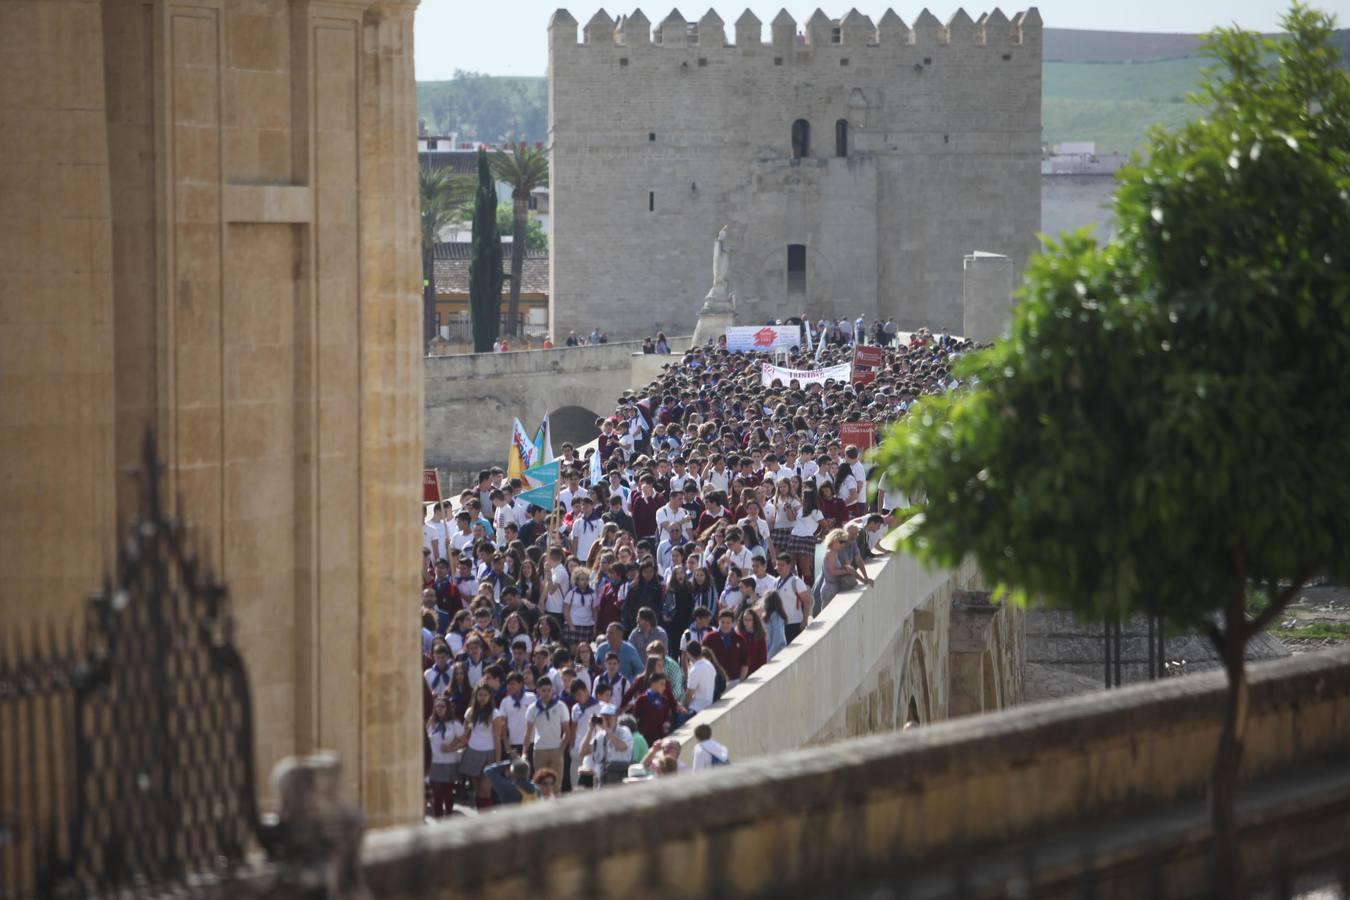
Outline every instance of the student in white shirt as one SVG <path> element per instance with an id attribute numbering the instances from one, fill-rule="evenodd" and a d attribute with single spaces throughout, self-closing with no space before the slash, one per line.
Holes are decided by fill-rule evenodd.
<path id="1" fill-rule="evenodd" d="M 813 602 L 808 585 L 794 570 L 792 557 L 785 553 L 778 556 L 777 563 L 778 577 L 773 588 L 778 591 L 783 601 L 786 618 L 785 635 L 789 642 L 799 634 L 806 623 Z"/>
<path id="2" fill-rule="evenodd" d="M 601 704 L 609 702 L 612 695 L 612 689 L 607 686 L 602 688 L 603 700 L 590 694 L 588 685 L 579 677 L 572 684 L 573 705 L 570 714 L 569 734 L 570 738 L 570 769 L 567 775 L 571 786 L 575 789 L 578 779 L 578 772 L 585 749 L 583 742 L 590 728 L 591 721 L 597 714 Z"/>
<path id="3" fill-rule="evenodd" d="M 432 816 L 438 819 L 448 817 L 453 812 L 455 783 L 458 779 L 462 752 L 467 743 L 465 725 L 453 713 L 449 699 L 443 696 L 434 701 L 432 714 L 426 724 L 426 731 L 431 753 L 431 764 L 429 774 L 432 792 Z"/>
<path id="4" fill-rule="evenodd" d="M 692 642 L 685 648 L 691 660 L 686 679 L 685 704 L 691 713 L 698 713 L 712 705 L 716 687 L 716 672 L 712 664 L 705 657 L 705 650 L 702 644 Z"/>
<path id="5" fill-rule="evenodd" d="M 566 594 L 571 588 L 571 580 L 564 560 L 563 551 L 557 547 L 549 549 L 545 567 L 544 602 L 544 611 L 562 620 Z"/>
<path id="6" fill-rule="evenodd" d="M 695 737 L 698 742 L 695 747 L 693 759 L 693 771 L 697 773 L 731 763 L 728 749 L 718 741 L 713 740 L 711 728 L 706 724 L 701 724 L 695 727 Z"/>
<path id="7" fill-rule="evenodd" d="M 536 699 L 535 694 L 524 690 L 524 679 L 521 673 L 512 671 L 506 678 L 506 695 L 502 700 L 495 714 L 498 719 L 502 720 L 503 742 L 512 752 L 518 755 L 523 754 L 525 742 L 527 712 Z"/>
<path id="8" fill-rule="evenodd" d="M 600 515 L 595 514 L 593 500 L 588 496 L 580 496 L 575 501 L 578 512 L 573 521 L 571 532 L 577 558 L 584 564 L 588 561 L 593 545 L 602 538 L 604 522 Z"/>
<path id="9" fill-rule="evenodd" d="M 423 527 L 423 548 L 431 552 L 433 562 L 437 560 L 448 556 L 447 550 L 443 545 L 443 530 L 441 524 L 442 513 L 438 504 L 432 504 L 430 518 L 424 520 Z"/>
<path id="10" fill-rule="evenodd" d="M 554 696 L 554 686 L 551 680 L 541 679 L 536 686 L 538 693 L 537 698 L 526 714 L 525 744 L 532 749 L 532 764 L 534 769 L 550 768 L 559 773 L 564 771 L 563 742 L 570 723 L 570 715 L 566 705 Z"/>
<path id="11" fill-rule="evenodd" d="M 579 642 L 590 642 L 594 637 L 598 594 L 590 585 L 591 570 L 579 565 L 571 574 L 572 588 L 566 592 L 564 600 L 564 642 L 567 647 L 574 647 Z"/>

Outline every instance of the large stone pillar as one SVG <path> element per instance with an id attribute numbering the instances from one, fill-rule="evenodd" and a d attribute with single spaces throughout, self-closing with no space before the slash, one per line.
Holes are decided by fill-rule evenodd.
<path id="1" fill-rule="evenodd" d="M 113 509 L 113 333 L 110 229 L 101 5 L 95 0 L 6 0 L 0 4 L 0 621 L 11 627 L 29 617 L 67 618 L 98 583 L 110 562 Z"/>
<path id="2" fill-rule="evenodd" d="M 420 543 L 408 538 L 421 517 L 420 472 L 422 461 L 422 381 L 419 216 L 415 146 L 416 106 L 413 60 L 413 0 L 388 0 L 374 4 L 365 14 L 361 98 L 361 310 L 362 360 L 360 385 L 362 470 L 361 493 L 361 604 L 360 639 L 362 743 L 361 802 L 373 826 L 420 818 L 423 801 L 420 673 L 415 663 L 419 650 L 415 621 L 419 592 Z"/>

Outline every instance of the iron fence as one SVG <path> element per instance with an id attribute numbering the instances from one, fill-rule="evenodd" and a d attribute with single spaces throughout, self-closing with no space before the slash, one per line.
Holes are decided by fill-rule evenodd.
<path id="1" fill-rule="evenodd" d="M 117 578 L 91 598 L 82 620 L 36 629 L 0 648 L 0 898 L 89 897 L 190 883 L 194 878 L 233 870 L 265 838 L 256 809 L 251 700 L 245 666 L 234 644 L 226 588 L 189 548 L 182 517 L 167 515 L 161 492 L 162 468 L 148 434 L 138 474 L 141 502 L 118 553 Z"/>

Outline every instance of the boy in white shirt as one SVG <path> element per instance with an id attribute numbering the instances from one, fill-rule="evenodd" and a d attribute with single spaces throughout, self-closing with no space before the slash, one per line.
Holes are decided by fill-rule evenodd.
<path id="1" fill-rule="evenodd" d="M 524 742 L 532 751 L 532 766 L 535 771 L 544 768 L 550 768 L 557 772 L 564 772 L 563 744 L 565 735 L 570 724 L 570 715 L 565 704 L 555 697 L 553 681 L 541 678 L 537 685 L 538 696 L 527 712 Z"/>
<path id="2" fill-rule="evenodd" d="M 691 713 L 697 713 L 709 707 L 713 702 L 716 680 L 716 672 L 713 666 L 705 657 L 703 644 L 691 642 L 686 649 L 691 661 L 689 667 L 686 683 L 685 704 Z"/>
<path id="3" fill-rule="evenodd" d="M 523 756 L 527 727 L 527 712 L 536 701 L 536 694 L 524 690 L 524 678 L 519 672 L 511 672 L 506 678 L 506 694 L 495 713 L 495 717 L 502 720 L 502 741 L 512 753 Z"/>

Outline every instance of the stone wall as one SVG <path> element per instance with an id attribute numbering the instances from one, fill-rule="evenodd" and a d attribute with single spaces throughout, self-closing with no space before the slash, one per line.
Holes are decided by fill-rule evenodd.
<path id="1" fill-rule="evenodd" d="M 43 615 L 70 616 L 111 567 L 116 527 L 134 513 L 135 485 L 129 475 L 146 429 L 153 428 L 191 536 L 232 589 L 239 642 L 253 681 L 258 772 L 285 755 L 332 747 L 347 761 L 345 787 L 377 823 L 415 819 L 422 804 L 419 674 L 405 665 L 412 642 L 398 596 L 416 596 L 418 491 L 421 444 L 420 313 L 412 30 L 413 0 L 274 3 L 267 0 L 58 0 L 0 3 L 0 185 L 0 395 L 0 617 L 7 623 Z"/>
<path id="2" fill-rule="evenodd" d="M 953 571 L 930 570 L 908 555 L 891 555 L 881 567 L 871 566 L 875 587 L 839 594 L 792 644 L 745 681 L 729 689 L 715 705 L 694 718 L 674 735 L 692 749 L 694 726 L 706 723 L 737 760 L 894 729 L 903 725 L 912 704 L 919 709 L 919 721 L 927 723 L 948 718 L 948 626 L 952 596 L 975 583 L 979 576 L 972 561 Z"/>
<path id="3" fill-rule="evenodd" d="M 1031 854 L 1049 883 L 1037 883 L 1037 896 L 1053 887 L 1081 897 L 1081 865 L 1103 873 L 1097 897 L 1144 897 L 1157 877 L 1171 896 L 1199 896 L 1209 836 L 1201 803 L 1220 726 L 1224 678 L 1218 672 L 929 725 L 918 730 L 744 761 L 697 777 L 686 776 L 419 829 L 389 829 L 367 835 L 364 854 L 368 882 L 376 897 L 430 900 L 478 897 L 486 883 L 503 896 L 538 891 L 556 899 L 614 897 L 684 898 L 843 895 L 849 875 L 885 871 L 918 889 L 922 875 L 946 875 L 956 866 L 969 885 L 988 869 L 1008 880 L 1023 877 Z M 1262 664 L 1252 670 L 1239 822 L 1249 874 L 1269 874 L 1281 853 L 1296 861 L 1344 839 L 1350 790 L 1342 765 L 1350 744 L 1350 651 L 1342 650 Z"/>
<path id="4" fill-rule="evenodd" d="M 647 18 L 635 12 L 619 27 L 602 12 L 580 25 L 563 9 L 550 22 L 549 115 L 551 166 L 551 324 L 555 335 L 603 323 L 616 336 L 690 329 L 710 283 L 709 250 L 721 226 L 727 225 L 732 253 L 730 284 L 743 322 L 795 314 L 894 316 L 904 330 L 922 325 L 961 331 L 962 256 L 975 248 L 1009 255 L 1019 278 L 1040 227 L 1041 22 L 1034 8 L 1011 22 L 997 11 L 977 23 L 960 11 L 945 26 L 925 11 L 910 27 L 892 14 L 876 23 L 854 12 L 841 24 L 838 44 L 822 12 L 805 24 L 806 43 L 797 41 L 797 25 L 783 12 L 767 31 L 752 14 L 735 22 L 733 43 L 715 11 L 703 16 L 692 39 L 677 12 L 662 23 L 654 43 Z M 787 276 L 788 245 L 802 245 L 807 271 L 799 283 Z M 810 147 L 794 159 L 791 135 L 795 119 L 809 123 Z M 836 128 L 847 130 L 847 153 L 838 153 Z"/>
<path id="5" fill-rule="evenodd" d="M 659 375 L 661 366 L 678 360 L 678 356 L 642 354 L 640 341 L 552 349 L 423 358 L 425 389 L 424 422 L 426 466 L 441 469 L 444 486 L 460 488 L 484 466 L 505 466 L 513 417 L 518 417 L 532 435 L 544 415 L 565 407 L 580 407 L 600 416 L 613 412 L 623 391 L 643 387 Z M 677 354 L 688 347 L 689 338 L 670 338 L 671 349 Z"/>

